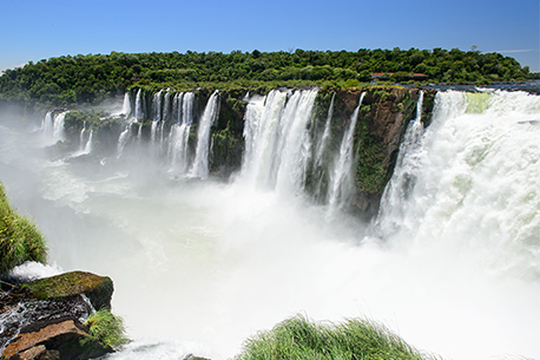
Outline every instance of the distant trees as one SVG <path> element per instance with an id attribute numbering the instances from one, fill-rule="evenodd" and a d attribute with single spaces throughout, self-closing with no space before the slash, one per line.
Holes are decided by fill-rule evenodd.
<path id="1" fill-rule="evenodd" d="M 131 86 L 158 87 L 170 87 L 184 90 L 199 87 L 239 87 L 313 85 L 325 85 L 348 87 L 371 81 L 373 73 L 386 73 L 388 81 L 421 81 L 463 84 L 467 83 L 486 84 L 498 81 L 528 80 L 538 74 L 530 74 L 528 67 L 521 67 L 515 59 L 496 53 L 483 54 L 476 50 L 464 51 L 457 49 L 446 50 L 439 48 L 428 50 L 395 48 L 391 50 L 375 49 L 361 49 L 355 52 L 341 51 L 306 51 L 299 49 L 293 52 L 246 52 L 234 51 L 229 54 L 217 52 L 200 53 L 188 51 L 183 55 L 177 52 L 132 54 L 113 52 L 108 55 L 88 55 L 64 56 L 27 64 L 23 67 L 5 71 L 0 78 L 0 99 L 21 102 L 36 102 L 49 106 L 59 106 L 77 103 L 95 103 L 122 93 Z M 428 75 L 421 79 L 410 77 L 414 72 Z"/>

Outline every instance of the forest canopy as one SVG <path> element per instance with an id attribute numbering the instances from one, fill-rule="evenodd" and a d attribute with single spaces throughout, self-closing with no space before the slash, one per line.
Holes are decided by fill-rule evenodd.
<path id="1" fill-rule="evenodd" d="M 70 55 L 41 60 L 36 63 L 30 62 L 23 67 L 7 70 L 0 77 L 0 100 L 13 101 L 24 104 L 37 103 L 48 106 L 63 106 L 73 104 L 92 104 L 123 93 L 131 87 L 173 88 L 179 90 L 191 90 L 197 88 L 255 88 L 261 86 L 334 86 L 346 88 L 362 85 L 374 81 L 408 83 L 484 84 L 505 81 L 524 81 L 537 76 L 530 73 L 528 67 L 523 67 L 513 58 L 496 53 L 482 53 L 478 51 L 447 50 L 439 48 L 431 50 L 421 50 L 413 48 L 406 50 L 396 48 L 392 50 L 374 49 L 361 49 L 355 52 L 343 51 L 305 51 L 299 49 L 293 52 L 248 52 L 234 51 L 228 54 L 217 52 L 200 53 L 189 51 L 183 54 L 177 52 L 165 53 L 146 53 L 134 54 L 114 52 L 108 55 Z"/>

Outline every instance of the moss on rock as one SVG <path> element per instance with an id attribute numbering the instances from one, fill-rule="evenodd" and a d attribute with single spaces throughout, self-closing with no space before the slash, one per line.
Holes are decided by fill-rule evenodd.
<path id="1" fill-rule="evenodd" d="M 108 277 L 99 276 L 91 273 L 80 271 L 74 271 L 38 280 L 29 284 L 23 285 L 23 287 L 29 289 L 32 295 L 39 300 L 48 300 L 59 299 L 79 294 L 83 294 L 87 296 L 94 308 L 98 310 L 111 307 L 111 299 L 114 288 L 112 280 Z"/>

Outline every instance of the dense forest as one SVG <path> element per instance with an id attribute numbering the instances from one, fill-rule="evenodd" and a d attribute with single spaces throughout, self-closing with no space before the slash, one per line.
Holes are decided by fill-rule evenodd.
<path id="1" fill-rule="evenodd" d="M 529 73 L 529 67 L 522 67 L 515 59 L 496 53 L 482 53 L 478 51 L 445 50 L 438 48 L 432 50 L 402 49 L 396 48 L 392 50 L 374 49 L 361 49 L 356 52 L 340 51 L 311 51 L 297 50 L 293 52 L 246 52 L 234 51 L 228 54 L 216 52 L 200 53 L 189 51 L 183 54 L 177 52 L 132 54 L 113 52 L 108 55 L 83 55 L 55 57 L 35 63 L 31 62 L 20 68 L 5 71 L 0 78 L 0 100 L 30 104 L 37 103 L 48 107 L 75 104 L 90 104 L 100 102 L 109 97 L 121 94 L 133 86 L 149 88 L 171 88 L 179 90 L 192 90 L 196 88 L 251 88 L 289 86 L 315 86 L 349 88 L 374 82 L 405 83 L 487 84 L 504 81 L 521 81 L 530 79 L 538 75 Z"/>

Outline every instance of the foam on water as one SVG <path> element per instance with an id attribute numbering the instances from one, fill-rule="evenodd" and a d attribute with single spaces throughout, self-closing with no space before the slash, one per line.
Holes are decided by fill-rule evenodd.
<path id="1" fill-rule="evenodd" d="M 34 173 L 42 188 L 27 190 L 38 199 L 30 207 L 37 223 L 45 228 L 51 259 L 66 269 L 79 268 L 110 276 L 115 280 L 113 311 L 124 317 L 134 343 L 111 359 L 155 358 L 174 359 L 190 353 L 222 360 L 237 354 L 244 339 L 301 311 L 313 319 L 338 321 L 352 316 L 382 321 L 415 347 L 457 360 L 519 357 L 540 358 L 540 267 L 540 196 L 538 192 L 540 169 L 540 128 L 533 120 L 540 119 L 540 98 L 522 93 L 501 92 L 467 95 L 455 91 L 438 94 L 432 125 L 425 130 L 419 127 L 410 146 L 405 147 L 385 196 L 377 222 L 368 227 L 345 216 L 328 221 L 326 207 L 312 204 L 295 191 L 278 191 L 302 186 L 293 173 L 279 175 L 281 155 L 297 160 L 309 146 L 285 147 L 286 137 L 274 131 L 284 119 L 293 119 L 297 109 L 308 109 L 311 93 L 287 94 L 273 91 L 265 100 L 251 98 L 246 121 L 246 151 L 242 172 L 235 182 L 226 184 L 209 181 L 172 181 L 149 172 L 144 159 L 120 169 L 108 163 L 96 169 L 64 163 L 42 163 L 43 169 Z M 287 123 L 288 134 L 303 140 L 302 127 Z M 23 161 L 20 157 L 0 155 L 1 160 L 13 166 Z M 4 142 L 4 147 L 23 145 L 16 142 Z M 288 94 L 291 109 L 286 112 Z"/>

